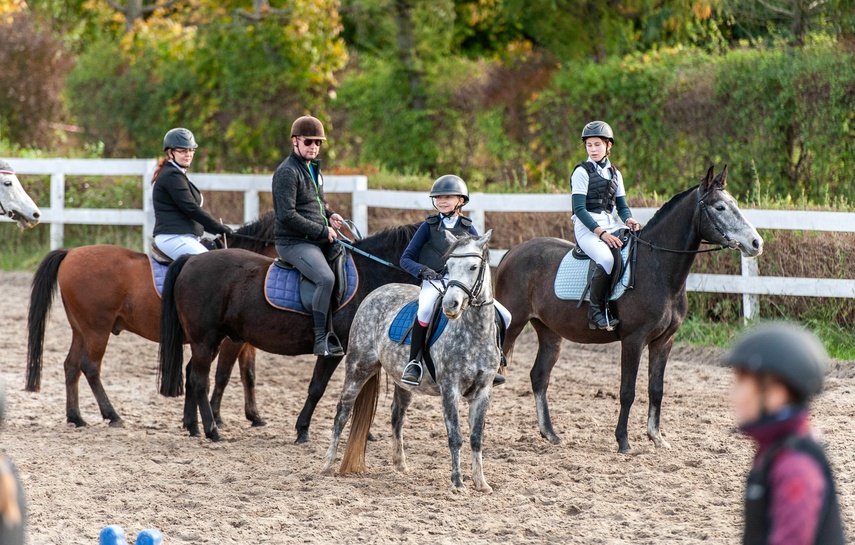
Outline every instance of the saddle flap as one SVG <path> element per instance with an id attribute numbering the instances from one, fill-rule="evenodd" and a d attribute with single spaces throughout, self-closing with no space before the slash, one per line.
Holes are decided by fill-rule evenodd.
<path id="1" fill-rule="evenodd" d="M 284 261 L 280 258 L 278 258 L 278 257 L 274 259 L 274 265 L 279 268 L 286 270 L 296 270 L 296 268 L 292 265 Z"/>
<path id="2" fill-rule="evenodd" d="M 276 308 L 307 314 L 312 311 L 312 301 L 316 288 L 315 284 L 303 277 L 295 267 L 277 258 L 269 268 L 265 280 L 265 297 L 270 304 Z M 359 283 L 358 273 L 352 257 L 349 253 L 343 252 L 333 259 L 330 264 L 336 278 L 332 296 L 331 309 L 338 310 L 348 303 L 354 296 Z"/>
<path id="3" fill-rule="evenodd" d="M 151 246 L 151 258 L 158 263 L 162 264 L 167 266 L 173 262 L 173 259 L 167 255 L 161 250 L 157 246 L 152 239 Z"/>

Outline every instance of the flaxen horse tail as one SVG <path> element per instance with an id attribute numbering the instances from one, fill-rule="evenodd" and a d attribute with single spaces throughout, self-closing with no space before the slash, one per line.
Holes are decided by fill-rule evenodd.
<path id="1" fill-rule="evenodd" d="M 379 368 L 376 373 L 370 377 L 358 395 L 354 405 L 351 420 L 351 429 L 343 456 L 339 472 L 342 475 L 349 473 L 364 473 L 366 468 L 365 457 L 369 432 L 375 416 L 379 396 L 380 374 Z"/>
<path id="2" fill-rule="evenodd" d="M 39 266 L 32 282 L 28 321 L 28 350 L 26 391 L 35 392 L 40 391 L 41 374 L 43 363 L 43 356 L 44 338 L 47 318 L 50 311 L 57 286 L 59 268 L 70 250 L 64 249 L 59 249 L 49 252 Z"/>
<path id="3" fill-rule="evenodd" d="M 161 313 L 158 381 L 160 394 L 169 397 L 177 397 L 183 393 L 183 355 L 184 335 L 183 326 L 180 320 L 174 297 L 174 284 L 191 255 L 187 254 L 180 257 L 170 265 L 165 276 L 162 294 L 162 309 Z"/>

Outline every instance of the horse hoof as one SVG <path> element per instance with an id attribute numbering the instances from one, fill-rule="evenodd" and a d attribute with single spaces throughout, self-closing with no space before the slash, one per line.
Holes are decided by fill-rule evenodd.
<path id="1" fill-rule="evenodd" d="M 559 436 L 553 432 L 549 432 L 547 433 L 541 432 L 541 436 L 552 444 L 555 445 L 559 445 L 563 444 L 563 440 Z"/>
<path id="2" fill-rule="evenodd" d="M 302 431 L 298 431 L 297 436 L 295 440 L 295 444 L 303 444 L 308 442 L 309 440 L 309 434 L 307 430 L 300 430 Z"/>
<path id="3" fill-rule="evenodd" d="M 484 494 L 491 494 L 493 491 L 492 487 L 491 487 L 486 483 L 479 487 L 476 487 L 476 490 Z"/>
<path id="4" fill-rule="evenodd" d="M 86 427 L 87 423 L 81 418 L 68 418 L 67 421 L 69 424 L 73 424 L 76 428 Z"/>
<path id="5" fill-rule="evenodd" d="M 367 441 L 372 442 L 377 442 L 378 440 L 377 438 L 373 433 L 369 432 L 367 439 Z"/>
<path id="6" fill-rule="evenodd" d="M 221 418 L 215 418 L 215 423 L 219 429 L 219 427 L 224 427 L 224 424 Z"/>
<path id="7" fill-rule="evenodd" d="M 335 474 L 335 469 L 332 463 L 325 465 L 322 469 L 321 474 L 327 476 L 334 476 Z"/>
<path id="8" fill-rule="evenodd" d="M 221 437 L 217 429 L 215 427 L 210 433 L 206 433 L 206 437 L 212 441 L 213 442 L 219 442 L 221 441 Z"/>
<path id="9" fill-rule="evenodd" d="M 451 489 L 453 493 L 458 494 L 465 494 L 469 493 L 465 485 L 462 482 L 458 485 L 453 485 Z"/>
<path id="10" fill-rule="evenodd" d="M 631 446 L 628 444 L 624 445 L 620 445 L 618 452 L 620 454 L 627 454 L 631 452 L 632 450 Z"/>
<path id="11" fill-rule="evenodd" d="M 116 428 L 123 428 L 124 426 L 124 421 L 120 418 L 115 420 L 111 420 L 109 424 L 109 427 Z"/>
<path id="12" fill-rule="evenodd" d="M 262 419 L 258 418 L 256 419 L 252 419 L 251 427 L 263 427 L 267 425 L 267 422 Z"/>
<path id="13" fill-rule="evenodd" d="M 662 448 L 669 450 L 671 449 L 671 447 L 670 443 L 663 439 L 659 438 L 657 441 L 657 439 L 653 439 L 654 445 L 657 449 Z"/>

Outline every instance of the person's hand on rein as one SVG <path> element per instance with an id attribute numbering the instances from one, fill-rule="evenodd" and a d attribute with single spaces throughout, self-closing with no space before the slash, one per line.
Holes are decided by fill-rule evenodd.
<path id="1" fill-rule="evenodd" d="M 330 224 L 334 229 L 341 229 L 344 225 L 344 220 L 342 216 L 337 213 L 333 213 L 329 218 Z"/>
<path id="2" fill-rule="evenodd" d="M 328 239 L 331 243 L 335 241 L 338 237 L 338 235 L 336 231 L 333 227 L 327 227 L 328 233 Z"/>
<path id="3" fill-rule="evenodd" d="M 632 218 L 628 218 L 625 223 L 627 227 L 631 229 L 632 231 L 636 231 L 640 230 L 641 226 L 640 223 Z"/>

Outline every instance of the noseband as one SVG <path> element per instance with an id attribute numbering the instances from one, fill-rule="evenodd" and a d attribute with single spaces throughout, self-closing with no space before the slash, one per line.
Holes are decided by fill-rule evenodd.
<path id="1" fill-rule="evenodd" d="M 455 258 L 462 258 L 475 257 L 479 258 L 481 262 L 477 277 L 473 285 L 470 289 L 458 280 L 450 280 L 446 285 L 445 291 L 452 287 L 456 287 L 462 290 L 467 295 L 467 301 L 470 306 L 478 308 L 493 303 L 493 300 L 483 300 L 479 302 L 476 300 L 483 288 L 485 270 L 488 265 L 487 253 L 486 251 L 482 254 L 475 253 L 455 254 L 448 255 L 448 259 Z"/>

